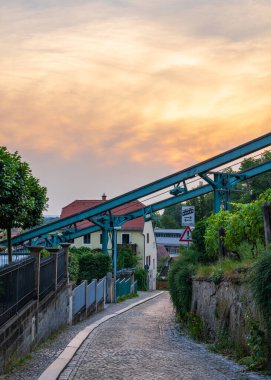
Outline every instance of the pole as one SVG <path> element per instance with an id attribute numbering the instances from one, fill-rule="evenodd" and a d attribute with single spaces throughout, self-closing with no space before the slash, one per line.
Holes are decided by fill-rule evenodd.
<path id="1" fill-rule="evenodd" d="M 114 303 L 117 303 L 117 294 L 116 290 L 117 272 L 117 230 L 115 227 L 113 230 L 113 254 L 114 272 Z"/>

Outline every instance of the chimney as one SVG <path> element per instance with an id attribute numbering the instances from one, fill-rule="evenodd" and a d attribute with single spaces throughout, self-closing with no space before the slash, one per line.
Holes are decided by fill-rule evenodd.
<path id="1" fill-rule="evenodd" d="M 103 193 L 102 198 L 103 201 L 106 201 L 107 195 L 106 197 L 105 193 Z"/>

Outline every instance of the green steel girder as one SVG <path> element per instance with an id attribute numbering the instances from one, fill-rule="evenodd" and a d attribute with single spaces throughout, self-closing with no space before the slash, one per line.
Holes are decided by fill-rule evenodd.
<path id="1" fill-rule="evenodd" d="M 29 231 L 17 236 L 12 239 L 12 244 L 17 245 L 22 244 L 26 241 L 48 234 L 54 231 L 62 229 L 70 225 L 103 213 L 110 210 L 127 203 L 179 183 L 185 180 L 193 177 L 201 173 L 205 173 L 213 169 L 239 158 L 264 148 L 271 145 L 271 133 L 262 136 L 216 156 L 171 175 L 158 180 L 119 196 L 90 209 L 81 212 L 40 227 L 35 228 Z M 6 240 L 0 243 L 6 245 Z"/>
<path id="2" fill-rule="evenodd" d="M 135 219 L 143 216 L 145 220 L 151 220 L 151 214 L 160 210 L 176 204 L 181 203 L 186 201 L 211 192 L 213 191 L 213 185 L 205 185 L 188 191 L 184 194 L 166 199 L 124 215 L 122 216 L 128 219 L 124 221 Z M 266 172 L 271 171 L 271 160 L 258 166 L 239 173 L 234 174 L 230 179 L 232 184 L 235 185 L 245 180 Z M 90 226 L 90 227 L 83 229 L 67 235 L 67 242 L 71 239 L 75 239 L 89 233 L 92 233 L 100 230 L 102 228 L 98 226 Z"/>
<path id="3" fill-rule="evenodd" d="M 245 180 L 247 178 L 245 174 L 241 173 L 216 172 L 215 172 L 210 172 L 206 173 L 199 173 L 200 177 L 202 178 L 213 187 L 214 193 L 214 212 L 216 213 L 220 211 L 222 204 L 225 210 L 230 210 L 230 196 L 232 189 L 235 185 L 241 181 Z M 213 179 L 208 176 L 213 175 Z"/>

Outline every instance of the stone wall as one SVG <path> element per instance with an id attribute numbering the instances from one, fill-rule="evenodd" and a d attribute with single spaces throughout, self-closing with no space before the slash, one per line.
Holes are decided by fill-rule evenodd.
<path id="1" fill-rule="evenodd" d="M 0 373 L 2 373 L 4 368 L 8 365 L 10 361 L 18 359 L 30 352 L 38 343 L 45 339 L 62 326 L 67 324 L 68 320 L 68 296 L 69 290 L 65 281 L 59 287 L 57 291 L 51 293 L 43 300 L 38 305 L 37 301 L 32 301 L 29 303 L 5 324 L 0 329 Z"/>
<path id="2" fill-rule="evenodd" d="M 225 280 L 216 285 L 213 281 L 193 279 L 192 312 L 199 315 L 204 324 L 208 336 L 215 338 L 221 331 L 227 331 L 232 338 L 244 348 L 247 348 L 247 337 L 250 329 L 249 320 L 253 319 L 262 331 L 265 331 L 265 325 L 261 315 L 246 284 L 235 279 L 235 281 Z"/>

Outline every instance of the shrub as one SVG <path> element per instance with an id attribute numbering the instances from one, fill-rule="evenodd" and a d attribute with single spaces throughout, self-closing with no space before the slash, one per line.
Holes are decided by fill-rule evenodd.
<path id="1" fill-rule="evenodd" d="M 185 317 L 190 310 L 191 306 L 192 292 L 192 276 L 194 275 L 196 267 L 195 263 L 197 259 L 197 254 L 193 250 L 189 250 L 183 256 L 179 256 L 173 263 L 170 268 L 169 273 L 169 287 L 172 301 L 177 311 L 181 317 Z M 192 254 L 189 257 L 189 252 Z"/>
<path id="2" fill-rule="evenodd" d="M 138 284 L 138 289 L 144 291 L 146 291 L 148 289 L 147 282 L 147 272 L 142 268 L 136 268 L 135 275 L 135 280 L 137 280 Z"/>
<path id="3" fill-rule="evenodd" d="M 135 268 L 138 260 L 136 255 L 134 254 L 133 253 L 131 248 L 127 247 L 121 247 L 118 252 L 118 260 L 117 265 L 118 269 L 129 268 Z"/>
<path id="4" fill-rule="evenodd" d="M 267 327 L 271 327 L 271 254 L 270 252 L 260 257 L 259 258 L 249 273 L 249 279 L 250 287 L 254 296 L 255 300 L 263 313 L 264 317 L 266 321 L 269 326 Z"/>
<path id="5" fill-rule="evenodd" d="M 87 247 L 79 247 L 81 248 L 71 247 L 69 254 L 69 269 L 70 279 L 75 282 L 78 283 L 84 280 L 92 281 L 94 279 L 100 279 L 106 275 L 106 273 L 112 270 L 111 258 L 108 254 L 104 254 L 98 250 L 92 250 Z"/>
<path id="6" fill-rule="evenodd" d="M 79 256 L 79 281 L 86 280 L 90 282 L 94 279 L 100 279 L 104 277 L 106 273 L 111 271 L 112 269 L 111 263 L 111 259 L 109 255 L 98 252 L 90 253 L 84 254 Z"/>

